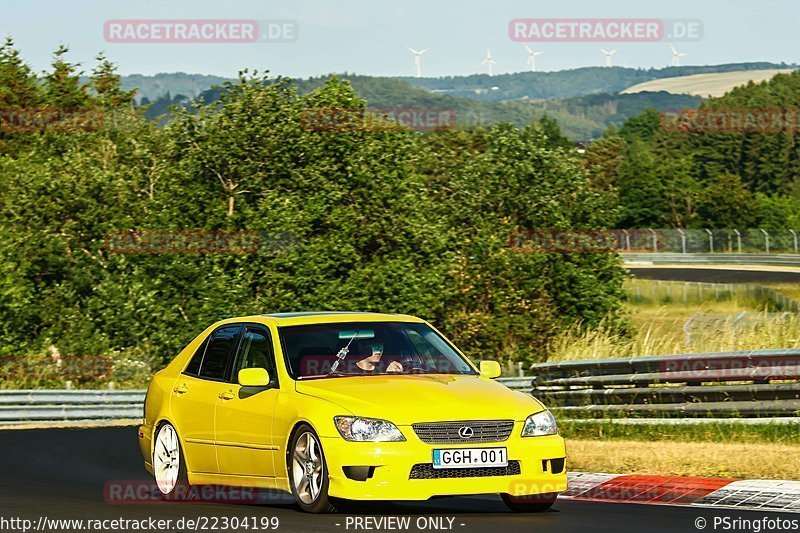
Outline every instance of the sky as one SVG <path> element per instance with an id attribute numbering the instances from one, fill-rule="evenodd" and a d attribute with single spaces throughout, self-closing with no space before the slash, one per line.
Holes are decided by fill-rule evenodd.
<path id="1" fill-rule="evenodd" d="M 673 43 L 684 56 L 680 64 L 699 65 L 757 61 L 796 63 L 800 61 L 800 0 L 673 0 L 658 2 L 646 0 L 440 0 L 277 0 L 138 0 L 3 0 L 0 4 L 0 32 L 13 38 L 26 61 L 38 72 L 48 67 L 53 52 L 61 43 L 70 47 L 69 59 L 89 71 L 95 63 L 94 58 L 101 51 L 119 66 L 120 74 L 151 74 L 177 71 L 234 77 L 245 68 L 293 77 L 317 76 L 333 72 L 391 76 L 414 75 L 414 57 L 405 47 L 431 49 L 422 56 L 422 75 L 433 77 L 485 73 L 487 67 L 479 65 L 491 46 L 495 74 L 525 71 L 527 54 L 523 43 L 511 41 L 508 31 L 509 20 L 521 18 L 596 19 L 689 19 L 702 21 L 703 35 L 698 41 Z M 291 21 L 297 28 L 296 39 L 288 42 L 228 43 L 139 43 L 106 41 L 103 29 L 107 20 L 243 19 Z M 605 57 L 598 48 L 617 48 L 613 65 L 644 68 L 668 66 L 672 57 L 668 41 L 643 43 L 539 42 L 528 45 L 544 53 L 535 59 L 538 70 L 559 70 L 602 65 Z"/>

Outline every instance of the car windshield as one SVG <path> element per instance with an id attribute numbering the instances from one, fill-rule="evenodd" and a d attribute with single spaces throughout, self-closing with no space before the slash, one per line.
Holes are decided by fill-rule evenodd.
<path id="1" fill-rule="evenodd" d="M 398 322 L 366 322 L 361 323 L 339 323 L 281 327 L 280 335 L 289 373 L 295 379 L 300 379 L 362 375 L 432 374 L 478 374 L 457 351 L 427 324 Z"/>

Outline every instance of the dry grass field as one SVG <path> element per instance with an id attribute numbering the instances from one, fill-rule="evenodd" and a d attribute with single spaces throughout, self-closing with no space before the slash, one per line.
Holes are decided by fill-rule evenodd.
<path id="1" fill-rule="evenodd" d="M 704 74 L 658 79 L 635 85 L 621 92 L 623 94 L 630 94 L 647 91 L 651 92 L 664 91 L 675 94 L 689 94 L 703 97 L 714 96 L 721 96 L 737 86 L 744 85 L 751 81 L 755 83 L 768 80 L 780 73 L 789 73 L 791 69 L 775 69 L 771 70 L 759 70 Z"/>
<path id="2" fill-rule="evenodd" d="M 568 470 L 574 471 L 714 477 L 728 477 L 752 479 L 769 479 L 800 480 L 800 445 L 753 443 L 730 443 L 653 441 L 593 440 L 567 439 Z"/>

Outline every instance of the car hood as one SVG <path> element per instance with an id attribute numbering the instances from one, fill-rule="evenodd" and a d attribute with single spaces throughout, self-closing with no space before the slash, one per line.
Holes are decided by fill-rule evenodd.
<path id="1" fill-rule="evenodd" d="M 498 382 L 472 375 L 374 375 L 376 376 L 337 377 L 295 382 L 297 392 L 327 400 L 358 416 L 388 420 L 398 425 L 409 425 L 416 422 L 459 420 L 511 419 L 520 422 L 530 415 L 544 409 L 543 405 L 531 396 L 512 390 Z"/>

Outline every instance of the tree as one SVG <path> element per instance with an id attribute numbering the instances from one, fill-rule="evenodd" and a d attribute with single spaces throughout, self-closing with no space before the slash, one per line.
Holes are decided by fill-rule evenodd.
<path id="1" fill-rule="evenodd" d="M 99 54 L 96 58 L 98 63 L 92 73 L 89 85 L 95 91 L 98 102 L 100 106 L 108 109 L 114 109 L 124 107 L 131 108 L 136 90 L 123 90 L 121 84 L 121 79 L 117 71 L 116 65 L 106 58 L 104 54 Z"/>
<path id="2" fill-rule="evenodd" d="M 738 176 L 731 174 L 721 174 L 709 183 L 700 194 L 697 210 L 699 216 L 698 223 L 701 227 L 720 228 L 746 228 L 751 227 L 755 219 L 756 207 L 753 196 Z"/>
<path id="3" fill-rule="evenodd" d="M 52 70 L 44 75 L 44 104 L 59 109 L 71 110 L 78 109 L 84 109 L 90 101 L 87 91 L 87 87 L 81 85 L 79 79 L 82 72 L 77 70 L 78 65 L 67 62 L 65 56 L 68 52 L 68 48 L 62 44 L 56 51 L 51 65 Z"/>
<path id="4" fill-rule="evenodd" d="M 14 49 L 14 43 L 12 37 L 7 37 L 3 45 L 0 49 L 0 108 L 33 108 L 40 105 L 42 96 L 38 82 L 30 67 L 22 61 L 18 50 Z"/>

